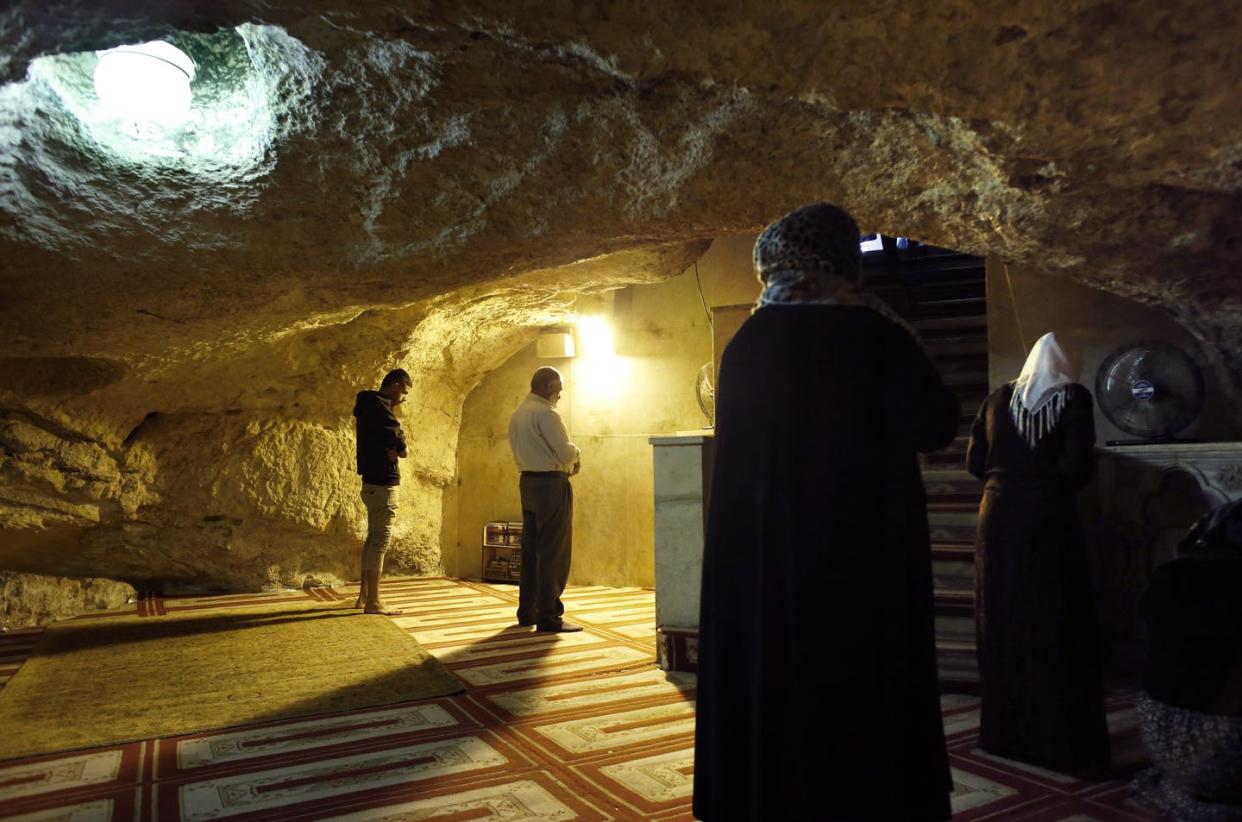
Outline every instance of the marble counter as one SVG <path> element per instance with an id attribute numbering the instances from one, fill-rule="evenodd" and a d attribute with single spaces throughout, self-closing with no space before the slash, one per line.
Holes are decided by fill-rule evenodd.
<path id="1" fill-rule="evenodd" d="M 710 433 L 696 432 L 682 435 L 652 437 L 654 472 L 656 618 L 661 666 L 668 670 L 695 670 L 696 652 L 705 521 L 709 499 L 714 439 Z"/>

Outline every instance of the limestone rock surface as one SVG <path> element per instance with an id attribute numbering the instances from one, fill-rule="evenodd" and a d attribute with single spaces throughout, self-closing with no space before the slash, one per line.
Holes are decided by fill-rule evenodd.
<path id="1" fill-rule="evenodd" d="M 135 597 L 135 589 L 127 584 L 108 579 L 90 578 L 74 578 L 24 574 L 0 571 L 0 627 L 9 630 L 37 625 L 91 611 L 117 608 Z"/>
<path id="2" fill-rule="evenodd" d="M 1242 397 L 1242 104 L 1242 6 L 1208 0 L 1031 2 L 727 3 L 387 3 L 14 0 L 0 14 L 0 568 L 115 577 L 140 584 L 235 588 L 352 578 L 364 517 L 352 468 L 352 395 L 398 364 L 417 380 L 406 418 L 413 440 L 391 568 L 414 573 L 437 571 L 441 489 L 452 481 L 461 402 L 478 380 L 547 326 L 571 320 L 576 297 L 676 275 L 704 251 L 706 238 L 757 229 L 786 210 L 819 198 L 845 205 L 865 228 L 1006 259 L 1164 307 L 1198 338 L 1229 386 Z M 96 50 L 160 37 L 181 45 L 198 63 L 196 110 L 183 130 L 140 140 L 100 114 L 89 81 Z"/>

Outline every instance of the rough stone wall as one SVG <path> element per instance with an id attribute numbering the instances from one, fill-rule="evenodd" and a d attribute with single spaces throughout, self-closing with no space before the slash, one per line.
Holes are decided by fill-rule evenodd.
<path id="1" fill-rule="evenodd" d="M 13 538 L 0 541 L 0 566 L 29 572 L 111 576 L 166 590 L 233 590 L 335 583 L 357 577 L 357 554 L 366 525 L 354 467 L 352 405 L 355 391 L 376 386 L 384 371 L 399 365 L 411 371 L 415 384 L 401 418 L 410 435 L 410 456 L 403 464 L 402 500 L 387 568 L 398 573 L 435 573 L 440 570 L 441 492 L 454 476 L 462 400 L 482 376 L 532 339 L 540 325 L 569 320 L 577 291 L 561 293 L 560 278 L 572 279 L 582 291 L 606 290 L 626 281 L 657 280 L 685 267 L 706 245 L 693 243 L 613 255 L 576 264 L 569 270 L 541 270 L 405 308 L 363 311 L 349 321 L 276 336 L 228 358 L 206 351 L 194 362 L 151 372 L 140 386 L 122 376 L 102 385 L 71 381 L 75 366 L 50 357 L 38 361 L 41 379 L 51 387 L 36 396 L 29 377 L 0 384 L 0 525 Z M 29 360 L 9 358 L 10 368 L 34 369 Z"/>
<path id="2" fill-rule="evenodd" d="M 0 568 L 119 577 L 144 584 L 243 587 L 351 577 L 362 514 L 350 468 L 350 397 L 397 363 L 412 369 L 418 384 L 406 419 L 416 431 L 392 567 L 419 572 L 437 569 L 442 490 L 451 477 L 462 400 L 481 377 L 527 343 L 542 325 L 565 320 L 576 295 L 674 276 L 701 250 L 696 239 L 754 230 L 789 208 L 820 198 L 844 204 L 867 228 L 1004 259 L 1163 307 L 1197 338 L 1227 391 L 1242 392 L 1242 299 L 1236 274 L 1242 251 L 1241 7 L 1212 0 L 1025 2 L 735 3 L 366 3 L 16 0 L 0 13 Z M 89 111 L 91 51 L 166 36 L 194 52 L 205 81 L 200 131 L 148 158 L 134 142 L 112 145 L 79 115 Z M 233 99 L 255 106 L 247 151 L 216 162 L 200 138 Z"/>
<path id="3" fill-rule="evenodd" d="M 0 572 L 0 629 L 14 629 L 36 625 L 88 611 L 115 608 L 131 600 L 136 593 L 132 586 L 107 579 L 81 579 Z"/>
<path id="4" fill-rule="evenodd" d="M 442 531 L 444 562 L 449 575 L 478 578 L 481 574 L 480 531 L 487 520 L 520 520 L 520 500 L 507 435 L 509 415 L 528 391 L 530 374 L 542 364 L 560 368 L 566 387 L 558 408 L 572 439 L 583 451 L 582 472 L 574 478 L 574 552 L 570 581 L 575 585 L 654 586 L 654 513 L 652 449 L 648 438 L 701 429 L 707 422 L 698 404 L 695 389 L 699 368 L 712 359 L 712 335 L 704 307 L 753 303 L 761 289 L 750 264 L 755 235 L 748 234 L 716 240 L 691 269 L 665 282 L 633 286 L 612 292 L 612 300 L 585 301 L 580 313 L 607 318 L 613 331 L 617 360 L 602 363 L 583 349 L 581 333 L 577 334 L 579 356 L 571 359 L 540 359 L 530 344 L 486 375 L 464 401 L 457 452 L 457 483 L 445 497 L 445 519 L 456 523 Z"/>

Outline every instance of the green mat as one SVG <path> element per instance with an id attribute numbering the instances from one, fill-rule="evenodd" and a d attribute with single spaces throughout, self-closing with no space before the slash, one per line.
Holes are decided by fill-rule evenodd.
<path id="1" fill-rule="evenodd" d="M 396 624 L 384 616 L 364 615 L 339 603 L 318 603 L 291 597 L 287 603 L 179 613 L 158 617 L 129 616 L 69 621 L 50 625 L 31 656 L 0 693 L 0 760 L 117 743 L 414 700 L 462 692 L 462 683 Z"/>

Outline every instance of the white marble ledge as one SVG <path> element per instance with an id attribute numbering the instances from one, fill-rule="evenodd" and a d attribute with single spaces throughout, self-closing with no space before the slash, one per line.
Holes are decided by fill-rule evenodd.
<path id="1" fill-rule="evenodd" d="M 1203 443 L 1164 443 L 1147 445 L 1106 447 L 1098 449 L 1101 471 L 1108 487 L 1115 490 L 1124 487 L 1152 487 L 1161 481 L 1161 474 L 1169 470 L 1183 470 L 1195 476 L 1202 488 L 1213 491 L 1223 501 L 1242 497 L 1242 442 L 1207 442 Z M 1150 466 L 1151 471 L 1133 471 L 1139 465 Z"/>
<path id="2" fill-rule="evenodd" d="M 1133 445 L 1097 446 L 1099 450 L 1111 455 L 1133 455 L 1137 457 L 1186 455 L 1187 456 L 1199 456 L 1222 453 L 1242 453 L 1242 442 L 1173 442 Z"/>
<path id="3" fill-rule="evenodd" d="M 679 432 L 672 435 L 665 435 L 649 437 L 649 443 L 654 446 L 673 446 L 703 444 L 714 439 L 714 430 L 708 429 L 699 431 Z"/>

